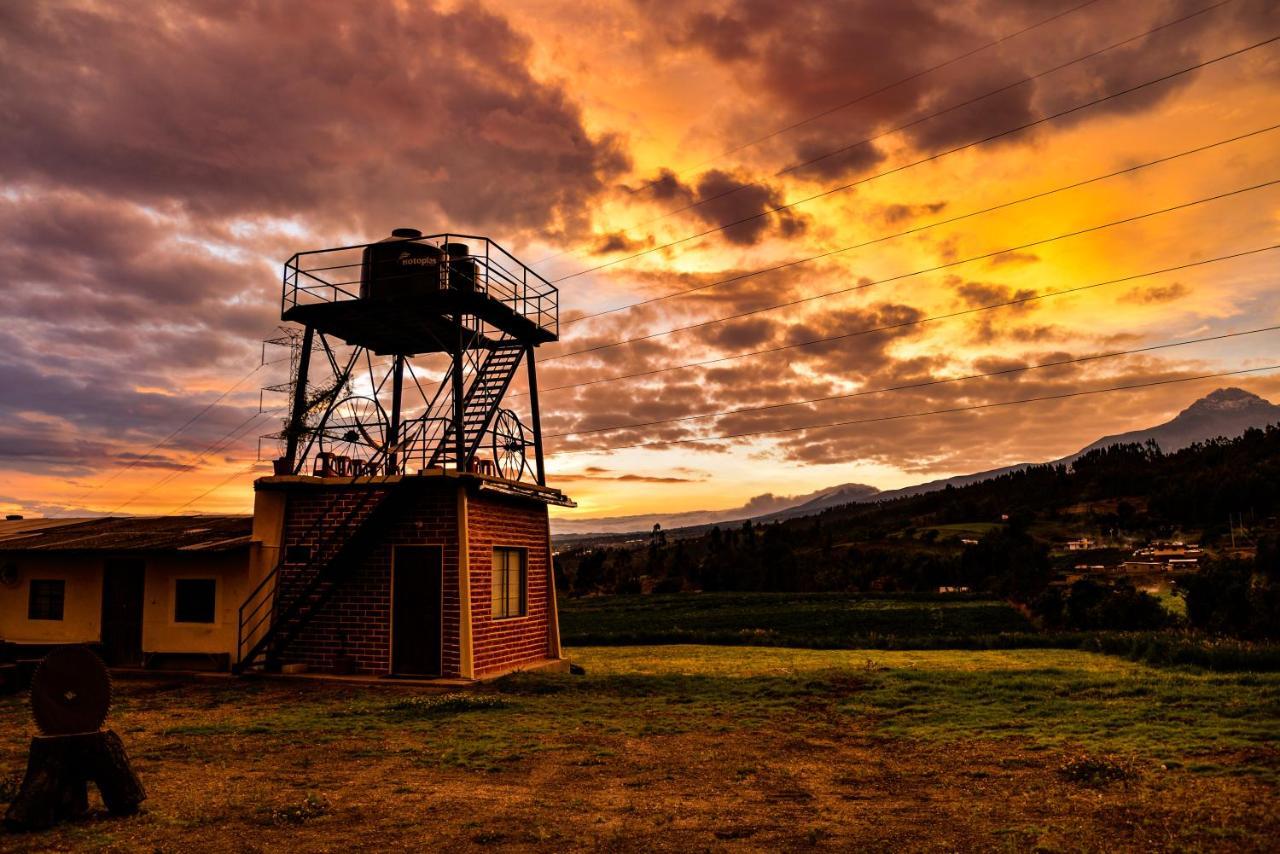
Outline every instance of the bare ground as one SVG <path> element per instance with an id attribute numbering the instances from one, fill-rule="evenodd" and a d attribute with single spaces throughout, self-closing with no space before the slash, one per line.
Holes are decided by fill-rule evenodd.
<path id="1" fill-rule="evenodd" d="M 403 689 L 356 689 L 308 683 L 150 680 L 122 683 L 112 725 L 123 736 L 150 795 L 140 815 L 122 820 L 100 816 L 46 833 L 0 835 L 1 850 L 302 851 L 448 849 L 668 851 L 769 850 L 1266 850 L 1279 828 L 1273 779 L 1245 769 L 1280 766 L 1273 746 L 1217 750 L 1209 743 L 1197 754 L 1213 771 L 1170 768 L 1140 754 L 1127 757 L 1116 781 L 1071 778 L 1062 771 L 1078 749 L 1051 748 L 1027 736 L 922 738 L 885 734 L 881 716 L 851 714 L 844 702 L 869 688 L 860 677 L 819 682 L 783 701 L 763 690 L 761 703 L 715 697 L 706 703 L 679 681 L 663 696 L 662 685 L 562 689 L 553 683 L 517 683 L 510 694 L 496 693 L 502 707 L 402 717 L 386 710 L 413 693 Z M 0 779 L 21 773 L 32 728 L 20 697 L 0 701 Z M 613 703 L 595 704 L 610 690 Z"/>

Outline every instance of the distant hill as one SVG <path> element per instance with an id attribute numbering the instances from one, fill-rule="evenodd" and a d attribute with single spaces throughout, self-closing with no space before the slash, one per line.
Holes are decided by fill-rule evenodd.
<path id="1" fill-rule="evenodd" d="M 1199 441 L 1221 437 L 1231 438 L 1242 434 L 1246 429 L 1280 422 L 1280 407 L 1248 391 L 1235 387 L 1219 389 L 1196 401 L 1170 421 L 1152 428 L 1104 437 L 1089 445 L 1071 458 L 1093 449 L 1123 443 L 1142 443 L 1154 439 L 1165 453 L 1171 453 Z"/>
<path id="2" fill-rule="evenodd" d="M 631 533 L 647 533 L 656 522 L 666 529 L 696 528 L 745 520 L 772 521 L 809 515 L 831 507 L 854 503 L 904 497 L 975 483 L 1027 468 L 1036 463 L 1022 463 L 981 472 L 941 479 L 893 490 L 882 491 L 864 484 L 844 484 L 804 495 L 788 497 L 765 494 L 754 498 L 743 506 L 725 510 L 552 521 L 552 528 L 558 539 L 563 535 L 592 533 L 616 535 Z M 1280 407 L 1244 389 L 1231 387 L 1216 390 L 1193 403 L 1168 422 L 1149 428 L 1103 437 L 1072 454 L 1050 462 L 1066 464 L 1091 450 L 1121 443 L 1143 443 L 1154 439 L 1167 454 L 1197 442 L 1220 437 L 1234 438 L 1250 428 L 1280 423 Z"/>
<path id="3" fill-rule="evenodd" d="M 1171 453 L 1197 442 L 1221 437 L 1234 438 L 1250 428 L 1280 423 L 1280 407 L 1244 389 L 1232 387 L 1216 390 L 1193 403 L 1168 422 L 1152 427 L 1104 437 L 1067 456 L 1051 461 L 1055 464 L 1068 464 L 1091 450 L 1127 443 L 1143 444 L 1150 440 L 1155 440 L 1163 452 Z M 942 489 L 948 486 L 959 487 L 1027 468 L 1035 463 L 1022 463 L 977 473 L 952 477 L 880 493 L 876 499 L 904 497 Z"/>
<path id="4" fill-rule="evenodd" d="M 717 511 L 691 511 L 678 513 L 646 514 L 592 519 L 552 520 L 553 534 L 564 535 L 648 533 L 656 523 L 665 528 L 694 528 L 750 518 L 786 518 L 792 515 L 802 515 L 830 507 L 874 497 L 880 491 L 874 487 L 861 484 L 844 484 L 838 486 L 796 496 L 777 496 L 767 493 L 754 497 L 742 506 Z"/>

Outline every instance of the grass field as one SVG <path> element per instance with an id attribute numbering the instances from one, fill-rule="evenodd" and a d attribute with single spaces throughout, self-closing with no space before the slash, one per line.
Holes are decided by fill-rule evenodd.
<path id="1" fill-rule="evenodd" d="M 1031 631 L 1030 622 L 1006 602 L 979 598 L 917 594 L 835 594 L 741 593 L 735 592 L 636 596 L 608 596 L 561 600 L 560 610 L 562 634 L 566 643 L 581 645 L 662 643 L 678 642 L 831 648 L 909 644 L 926 637 L 930 646 L 946 646 L 948 640 Z"/>
<path id="2" fill-rule="evenodd" d="M 112 723 L 125 739 L 151 795 L 142 815 L 121 821 L 98 819 L 38 836 L 0 836 L 0 849 L 20 851 L 78 848 L 161 851 L 407 849 L 802 850 L 1142 849 L 1266 850 L 1280 828 L 1275 799 L 1280 772 L 1280 674 L 1201 674 L 1074 651 L 940 651 L 822 650 L 673 645 L 574 649 L 569 656 L 588 669 L 584 677 L 524 674 L 460 695 L 438 695 L 392 686 L 361 688 L 286 681 L 122 681 Z M 0 699 L 0 780 L 20 773 L 32 728 L 21 697 Z"/>

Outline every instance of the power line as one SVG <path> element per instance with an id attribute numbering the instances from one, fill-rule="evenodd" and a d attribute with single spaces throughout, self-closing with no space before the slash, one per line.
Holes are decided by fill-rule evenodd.
<path id="1" fill-rule="evenodd" d="M 541 393 L 605 384 L 681 370 L 700 367 L 842 340 L 866 334 L 908 327 L 941 320 L 1018 305 L 1117 284 L 1240 258 L 1280 249 L 1280 244 L 1270 245 L 1083 285 L 1022 297 L 949 313 L 868 328 L 725 356 L 642 371 L 540 389 Z M 515 393 L 511 396 L 520 396 L 528 393 Z"/>
<path id="2" fill-rule="evenodd" d="M 201 500 L 229 483 L 234 479 L 250 473 L 257 467 L 259 461 L 255 460 L 244 469 L 236 471 L 209 489 L 195 497 L 169 511 L 166 515 L 177 515 L 182 510 Z"/>
<path id="3" fill-rule="evenodd" d="M 1020 125 L 851 182 L 726 223 L 662 244 L 551 280 L 555 284 L 700 238 L 714 233 L 853 188 L 885 176 L 898 173 L 922 164 L 929 163 L 958 152 L 979 146 L 1064 117 L 1088 108 L 1204 68 L 1270 44 L 1280 39 L 1279 35 L 1183 68 L 1131 87 L 1126 88 Z"/>
<path id="4" fill-rule="evenodd" d="M 690 421 L 849 399 L 868 395 L 901 391 L 1015 374 L 1025 372 L 1126 356 L 1280 330 L 1280 324 L 1267 327 L 1165 343 L 1127 350 L 1069 358 L 982 373 L 926 381 L 795 401 L 734 409 L 575 431 L 546 434 L 543 438 L 563 438 Z"/>
<path id="5" fill-rule="evenodd" d="M 271 410 L 259 411 L 254 413 L 234 427 L 202 451 L 193 462 L 187 464 L 156 481 L 145 486 L 124 502 L 109 511 L 107 515 L 112 515 L 133 503 L 147 493 L 167 484 L 179 476 L 195 469 L 208 455 L 225 449 L 245 434 L 256 419 L 283 411 L 284 407 L 279 407 Z"/>
<path id="6" fill-rule="evenodd" d="M 1095 4 L 1099 0 L 1089 0 L 967 51 L 936 65 L 929 67 L 829 108 L 750 140 L 713 157 L 674 173 L 677 177 L 701 168 L 711 163 L 841 111 L 904 84 L 945 68 Z M 645 183 L 631 192 L 638 193 L 660 183 L 656 180 Z"/>
<path id="7" fill-rule="evenodd" d="M 1117 386 L 1101 389 L 1082 390 L 1052 395 L 1043 395 L 1016 400 L 937 409 L 919 412 L 764 430 L 740 432 L 721 436 L 693 437 L 578 450 L 553 451 L 547 456 L 602 453 L 628 449 L 686 444 L 780 434 L 855 425 L 886 422 L 938 415 L 997 408 L 1044 401 L 1065 399 L 1190 382 L 1208 379 L 1249 374 L 1280 369 L 1280 364 Z"/>
<path id="8" fill-rule="evenodd" d="M 791 164 L 773 173 L 771 177 L 777 178 L 895 134 L 1009 91 L 1145 38 L 1163 30 L 1177 25 L 1233 2 L 1235 0 L 1220 0 L 1215 3 L 1065 62 L 930 113 L 921 115 L 910 121 L 818 155 Z M 667 211 L 656 217 L 622 229 L 621 234 L 656 223 L 673 215 L 687 211 L 736 194 L 752 187 L 766 187 L 763 179 L 736 186 Z"/>
<path id="9" fill-rule="evenodd" d="M 152 446 L 144 453 L 100 483 L 85 488 L 77 500 L 82 500 L 90 494 L 104 487 L 121 475 L 129 471 L 151 456 L 159 448 L 183 432 L 210 412 L 214 407 L 228 396 L 245 381 L 269 364 L 264 362 L 258 365 L 235 382 L 201 410 Z"/>
<path id="10" fill-rule="evenodd" d="M 989 252 L 839 289 L 695 323 L 612 342 L 592 346 L 542 359 L 543 363 L 551 362 L 713 325 L 866 289 L 878 285 L 939 271 L 1008 253 L 1043 245 L 1211 202 L 1280 184 L 1280 178 L 1264 182 L 1148 212 L 1012 246 Z"/>
<path id="11" fill-rule="evenodd" d="M 1280 123 L 1269 126 L 1179 152 L 1072 183 L 977 210 L 971 211 L 837 249 L 830 250 L 768 267 L 739 274 L 723 279 L 562 321 L 562 326 L 663 301 L 680 296 L 747 279 L 895 239 L 929 230 L 1024 203 L 1033 201 L 1168 162 L 1254 137 L 1280 128 Z"/>
<path id="12" fill-rule="evenodd" d="M 953 57 L 941 63 L 929 67 L 829 108 L 755 138 L 698 163 L 672 173 L 675 177 L 680 177 L 716 161 L 853 106 L 875 96 L 966 59 L 1095 4 L 1099 0 L 1089 0 L 1080 4 Z M 537 266 L 568 254 L 573 254 L 571 250 L 562 250 L 534 261 L 531 266 Z M 629 192 L 634 195 L 651 188 L 661 182 L 660 178 L 649 181 L 634 189 L 628 188 Z M 657 218 L 631 227 L 641 227 L 676 212 L 672 211 Z"/>

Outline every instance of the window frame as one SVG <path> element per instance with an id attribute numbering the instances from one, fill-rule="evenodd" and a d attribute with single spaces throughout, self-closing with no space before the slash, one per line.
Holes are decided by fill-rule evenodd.
<path id="1" fill-rule="evenodd" d="M 65 622 L 66 579 L 46 578 L 32 578 L 29 583 L 28 590 L 28 606 L 27 617 L 29 621 Z M 58 616 L 41 616 L 36 614 L 37 594 L 37 584 L 42 591 L 52 589 L 46 585 L 57 585 L 58 593 L 56 600 L 41 598 L 42 604 L 49 604 L 56 601 L 57 607 L 56 612 Z"/>
<path id="2" fill-rule="evenodd" d="M 207 626 L 216 625 L 218 621 L 218 579 L 214 577 L 193 577 L 175 578 L 173 584 L 173 605 L 171 613 L 174 625 Z M 208 610 L 209 614 L 209 619 L 183 619 L 180 609 L 180 590 L 184 585 L 192 583 L 205 583 L 211 585 L 211 599 Z"/>
<path id="3" fill-rule="evenodd" d="M 527 576 L 528 558 L 528 549 L 524 547 L 510 546 L 493 546 L 491 561 L 490 618 L 496 621 L 521 619 L 528 616 Z M 512 568 L 509 561 L 512 556 L 516 556 L 516 611 L 509 610 L 512 603 L 511 593 Z"/>

